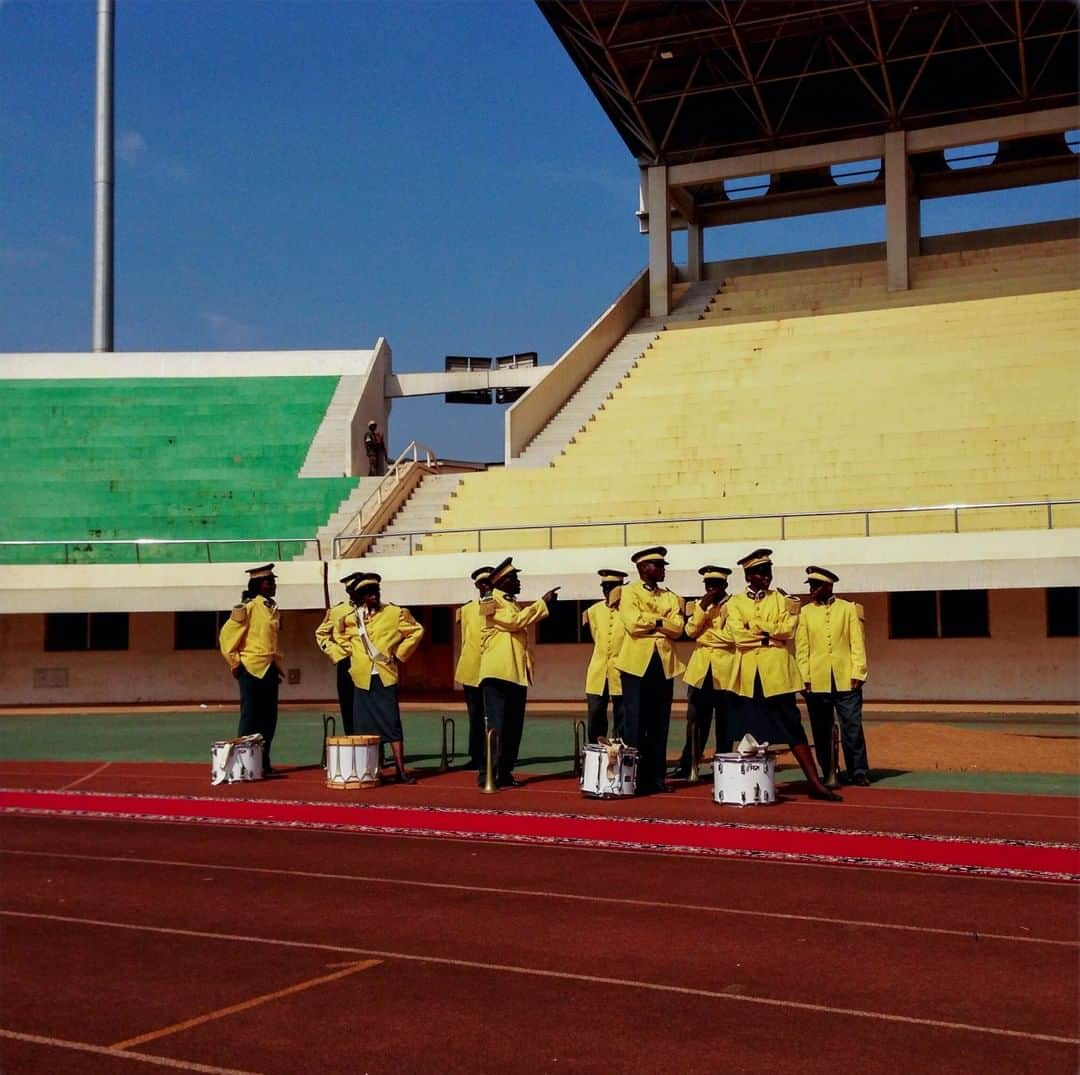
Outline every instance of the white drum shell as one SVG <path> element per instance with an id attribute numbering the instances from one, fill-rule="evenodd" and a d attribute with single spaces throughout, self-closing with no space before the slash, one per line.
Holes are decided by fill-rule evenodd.
<path id="1" fill-rule="evenodd" d="M 264 742 L 261 736 L 234 741 L 227 740 L 215 742 L 211 748 L 211 785 L 263 779 L 263 758 Z"/>
<path id="2" fill-rule="evenodd" d="M 615 762 L 612 775 L 608 774 L 609 755 L 607 749 L 597 744 L 587 744 L 584 750 L 582 772 L 580 780 L 582 793 L 587 796 L 601 798 L 629 797 L 635 795 L 638 760 L 638 751 L 633 748 L 622 748 Z"/>
<path id="3" fill-rule="evenodd" d="M 734 806 L 770 805 L 776 802 L 775 773 L 775 756 L 771 754 L 744 756 L 735 753 L 714 755 L 714 778 L 713 799 L 719 805 Z"/>
<path id="4" fill-rule="evenodd" d="M 372 743 L 349 742 L 350 737 L 330 737 L 326 744 L 326 787 L 340 790 L 366 789 L 376 787 L 380 781 L 380 745 L 377 739 Z"/>

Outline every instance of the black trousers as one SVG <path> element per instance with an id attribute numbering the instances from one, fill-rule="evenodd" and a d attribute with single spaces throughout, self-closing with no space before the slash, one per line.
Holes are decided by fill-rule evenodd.
<path id="1" fill-rule="evenodd" d="M 685 745 L 678 764 L 678 771 L 683 774 L 689 773 L 691 762 L 691 728 L 695 729 L 699 763 L 705 750 L 715 713 L 716 725 L 716 752 L 731 752 L 732 742 L 728 727 L 728 692 L 714 688 L 710 669 L 700 687 L 687 687 L 687 716 Z"/>
<path id="2" fill-rule="evenodd" d="M 345 657 L 336 664 L 337 693 L 342 726 L 342 734 L 350 736 L 354 734 L 353 727 L 354 692 L 355 688 L 349 672 L 351 662 L 349 657 Z"/>
<path id="3" fill-rule="evenodd" d="M 589 743 L 596 743 L 600 737 L 607 737 L 607 713 L 609 698 L 611 703 L 613 714 L 613 736 L 619 739 L 622 735 L 623 723 L 623 696 L 612 696 L 606 682 L 603 695 L 586 694 L 588 725 L 587 735 Z"/>
<path id="4" fill-rule="evenodd" d="M 271 665 L 262 679 L 254 676 L 241 664 L 239 670 L 240 714 L 238 736 L 261 734 L 264 740 L 263 764 L 265 769 L 271 767 L 271 747 L 277 724 L 279 683 L 276 665 Z"/>
<path id="5" fill-rule="evenodd" d="M 834 709 L 840 725 L 842 750 L 848 777 L 867 774 L 869 770 L 868 756 L 862 721 L 862 686 L 849 691 L 837 691 L 833 682 L 831 692 L 807 692 L 806 699 L 808 712 L 814 739 L 815 754 L 824 774 L 828 775 L 834 763 L 839 766 L 839 759 L 832 759 L 832 727 Z"/>
<path id="6" fill-rule="evenodd" d="M 621 671 L 623 694 L 623 738 L 628 745 L 636 748 L 639 752 L 638 775 L 638 790 L 647 792 L 663 786 L 665 782 L 667 744 L 673 695 L 674 680 L 666 678 L 659 655 L 655 653 L 644 675 L 639 677 Z"/>
<path id="7" fill-rule="evenodd" d="M 469 751 L 469 769 L 482 770 L 485 762 L 485 726 L 483 692 L 481 686 L 463 686 L 469 725 L 468 747 Z"/>
<path id="8" fill-rule="evenodd" d="M 518 757 L 523 730 L 527 695 L 527 688 L 518 684 L 494 678 L 485 678 L 481 685 L 486 725 L 496 731 L 498 741 L 494 763 L 496 779 L 499 783 L 506 783 L 511 779 Z M 478 781 L 482 786 L 484 774 L 481 773 Z"/>

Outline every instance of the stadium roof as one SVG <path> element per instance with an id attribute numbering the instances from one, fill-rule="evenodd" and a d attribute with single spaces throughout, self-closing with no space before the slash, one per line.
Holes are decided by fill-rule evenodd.
<path id="1" fill-rule="evenodd" d="M 541 10 L 629 148 L 641 164 L 679 164 L 976 119 L 988 119 L 1076 104 L 1078 97 L 1078 7 L 1072 0 L 969 0 L 962 2 L 879 0 L 537 0 Z"/>

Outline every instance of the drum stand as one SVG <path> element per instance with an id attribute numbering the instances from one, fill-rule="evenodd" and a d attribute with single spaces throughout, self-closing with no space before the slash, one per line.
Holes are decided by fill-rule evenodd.
<path id="1" fill-rule="evenodd" d="M 692 784 L 697 782 L 700 778 L 699 763 L 698 729 L 696 721 L 688 718 L 689 724 L 688 728 L 690 748 L 690 761 L 687 782 Z"/>
<path id="2" fill-rule="evenodd" d="M 447 772 L 456 757 L 456 726 L 454 720 L 448 716 L 442 716 L 442 738 L 440 760 L 440 772 Z"/>
<path id="3" fill-rule="evenodd" d="M 333 715 L 323 714 L 323 732 L 322 751 L 320 763 L 320 767 L 325 768 L 327 760 L 327 739 L 331 736 L 336 735 L 336 719 Z"/>
<path id="4" fill-rule="evenodd" d="M 583 764 L 582 755 L 588 739 L 588 734 L 585 722 L 581 720 L 576 720 L 573 725 L 573 775 L 577 777 L 581 776 L 583 772 Z"/>

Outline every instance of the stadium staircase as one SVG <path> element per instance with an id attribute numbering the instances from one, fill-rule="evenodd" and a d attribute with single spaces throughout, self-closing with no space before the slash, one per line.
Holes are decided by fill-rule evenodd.
<path id="1" fill-rule="evenodd" d="M 0 545 L 0 563 L 104 563 L 278 560 L 299 554 L 305 542 L 254 540 L 302 538 L 312 534 L 358 485 L 358 479 L 341 476 L 341 462 L 334 462 L 333 477 L 299 477 L 342 377 L 314 377 L 9 380 L 2 384 L 4 407 L 0 420 L 0 450 L 10 463 L 0 481 L 0 496 L 6 509 L 0 518 L 0 540 L 50 543 L 38 545 Z M 187 540 L 195 544 L 113 544 L 137 539 Z"/>
<path id="2" fill-rule="evenodd" d="M 461 473 L 433 473 L 425 476 L 416 487 L 403 506 L 391 519 L 384 535 L 377 538 L 369 549 L 366 555 L 410 555 L 412 550 L 409 534 L 428 532 L 438 524 L 440 515 L 462 481 Z"/>
<path id="3" fill-rule="evenodd" d="M 1080 495 L 1074 461 L 1080 452 L 1080 365 L 1074 361 L 1079 317 L 1080 247 L 1071 239 L 923 256 L 912 261 L 913 289 L 888 293 L 884 265 L 877 262 L 729 278 L 698 320 L 669 325 L 548 467 L 492 470 L 463 479 L 433 533 L 419 544 L 422 553 L 476 551 L 478 529 L 485 549 L 557 547 L 775 539 L 779 513 L 819 513 L 791 524 L 787 537 L 855 536 L 864 533 L 864 517 L 823 514 L 869 508 L 895 509 L 895 514 L 875 518 L 875 533 L 902 534 L 952 529 L 953 511 L 906 513 L 912 506 L 1073 499 Z M 971 515 L 969 529 L 1014 529 L 1046 525 L 1046 506 L 997 508 Z M 1061 508 L 1055 526 L 1080 526 L 1076 505 Z M 703 516 L 751 517 L 701 524 Z M 548 530 L 561 522 L 579 528 Z"/>
<path id="4" fill-rule="evenodd" d="M 552 419 L 526 447 L 522 453 L 507 465 L 514 467 L 548 466 L 562 453 L 575 435 L 583 430 L 594 414 L 600 410 L 658 336 L 667 327 L 696 322 L 702 317 L 717 293 L 719 285 L 714 280 L 688 285 L 676 285 L 675 306 L 671 314 L 663 319 L 644 317 L 638 320 Z"/>

